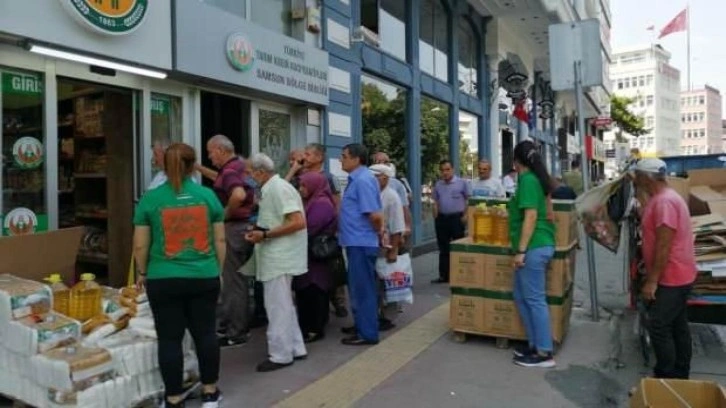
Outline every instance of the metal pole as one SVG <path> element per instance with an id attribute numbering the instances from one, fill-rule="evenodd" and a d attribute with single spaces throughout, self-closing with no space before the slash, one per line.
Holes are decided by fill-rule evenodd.
<path id="1" fill-rule="evenodd" d="M 582 74 L 581 69 L 581 61 L 574 62 L 575 92 L 577 111 L 577 116 L 581 150 L 581 160 L 580 160 L 583 177 L 583 188 L 585 192 L 590 189 L 590 167 L 587 158 L 586 147 L 586 134 L 583 104 Z M 597 281 L 594 254 L 594 247 L 592 239 L 586 238 L 585 241 L 590 291 L 592 321 L 599 321 L 599 306 L 597 290 Z"/>

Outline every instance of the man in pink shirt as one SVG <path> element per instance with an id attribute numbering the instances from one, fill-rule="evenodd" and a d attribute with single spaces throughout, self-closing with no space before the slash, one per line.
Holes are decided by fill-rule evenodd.
<path id="1" fill-rule="evenodd" d="M 690 362 L 692 354 L 691 339 L 686 312 L 687 300 L 697 273 L 694 249 L 694 237 L 687 205 L 681 196 L 668 186 L 666 179 L 666 164 L 660 159 L 641 159 L 634 167 L 636 189 L 643 193 L 648 197 L 645 201 L 642 216 L 643 245 L 642 249 L 647 275 L 642 290 L 642 296 L 649 304 L 649 333 L 657 361 L 654 370 L 654 377 L 659 378 L 671 378 L 688 379 L 690 372 Z"/>

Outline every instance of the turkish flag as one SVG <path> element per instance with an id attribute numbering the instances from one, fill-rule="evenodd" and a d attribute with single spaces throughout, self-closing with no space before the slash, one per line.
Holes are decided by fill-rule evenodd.
<path id="1" fill-rule="evenodd" d="M 523 99 L 517 102 L 514 109 L 513 114 L 514 117 L 523 122 L 527 123 L 529 120 L 529 116 L 525 108 L 525 103 L 526 101 L 523 97 Z"/>
<path id="2" fill-rule="evenodd" d="M 663 28 L 660 33 L 658 39 L 659 39 L 673 33 L 684 31 L 689 29 L 688 24 L 688 10 L 684 9 Z"/>

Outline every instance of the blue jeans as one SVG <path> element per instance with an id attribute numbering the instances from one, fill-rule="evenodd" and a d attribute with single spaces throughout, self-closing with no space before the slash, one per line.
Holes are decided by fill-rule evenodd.
<path id="1" fill-rule="evenodd" d="M 378 290 L 375 264 L 379 251 L 379 247 L 345 247 L 348 263 L 348 288 L 355 325 L 358 336 L 362 339 L 375 342 L 379 341 L 378 304 Z"/>
<path id="2" fill-rule="evenodd" d="M 556 249 L 552 246 L 529 249 L 525 255 L 525 264 L 515 272 L 513 297 L 524 326 L 529 345 L 541 352 L 553 352 L 553 343 L 548 306 L 546 300 L 546 271 Z"/>

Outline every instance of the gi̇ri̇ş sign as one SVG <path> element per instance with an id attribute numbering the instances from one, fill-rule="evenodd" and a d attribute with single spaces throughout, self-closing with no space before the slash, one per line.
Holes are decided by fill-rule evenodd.
<path id="1" fill-rule="evenodd" d="M 147 13 L 149 0 L 59 0 L 64 8 L 79 22 L 92 30 L 103 34 L 114 35 L 121 35 L 130 33 L 139 27 L 144 20 Z"/>

